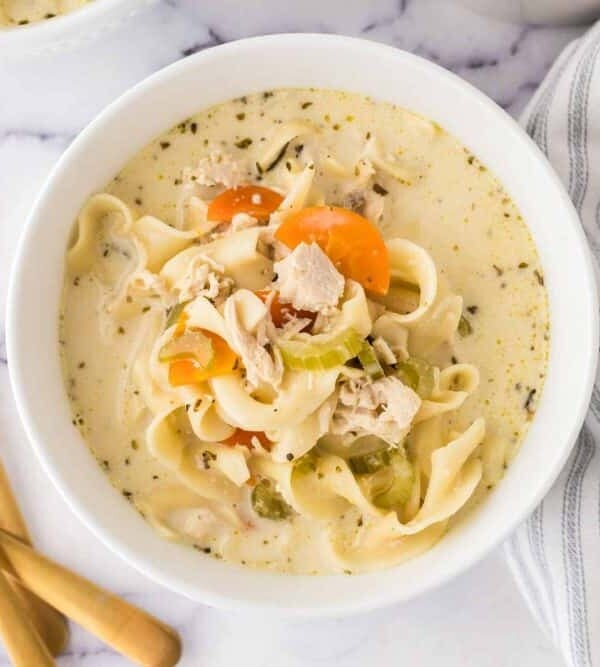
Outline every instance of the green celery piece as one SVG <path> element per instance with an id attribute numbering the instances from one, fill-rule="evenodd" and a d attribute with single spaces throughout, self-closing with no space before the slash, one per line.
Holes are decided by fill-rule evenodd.
<path id="1" fill-rule="evenodd" d="M 294 370 L 305 370 L 312 371 L 327 370 L 343 364 L 357 355 L 363 344 L 363 338 L 353 329 L 349 329 L 333 336 L 329 341 L 321 343 L 312 343 L 308 341 L 290 340 L 281 340 L 279 345 L 284 363 L 287 368 Z"/>
<path id="2" fill-rule="evenodd" d="M 273 520 L 283 520 L 289 517 L 292 513 L 292 509 L 286 502 L 279 492 L 277 492 L 271 482 L 266 478 L 257 483 L 252 492 L 251 496 L 251 500 L 254 511 L 261 517 Z"/>
<path id="3" fill-rule="evenodd" d="M 362 346 L 358 353 L 358 358 L 364 370 L 373 381 L 381 378 L 385 375 L 383 369 L 377 358 L 374 348 L 366 341 L 364 341 Z"/>
<path id="4" fill-rule="evenodd" d="M 397 375 L 402 381 L 405 384 L 415 391 L 422 399 L 426 399 L 430 397 L 433 390 L 434 378 L 433 367 L 427 362 L 421 359 L 415 357 L 412 357 L 398 364 Z"/>
<path id="5" fill-rule="evenodd" d="M 349 461 L 349 465 L 354 474 L 361 475 L 374 473 L 383 468 L 390 465 L 390 454 L 388 449 L 381 449 L 361 455 L 350 457 Z"/>
<path id="6" fill-rule="evenodd" d="M 391 485 L 384 491 L 374 497 L 373 502 L 376 506 L 385 509 L 393 509 L 407 502 L 410 497 L 414 480 L 414 472 L 413 467 L 406 457 L 399 452 L 395 452 L 390 455 L 390 465 L 393 475 Z"/>
<path id="7" fill-rule="evenodd" d="M 213 360 L 214 356 L 214 352 L 211 340 L 200 331 L 194 330 L 186 330 L 181 336 L 175 337 L 163 345 L 159 352 L 159 361 L 164 362 L 169 362 L 178 359 L 183 359 L 188 358 L 195 359 L 203 368 L 207 368 Z"/>

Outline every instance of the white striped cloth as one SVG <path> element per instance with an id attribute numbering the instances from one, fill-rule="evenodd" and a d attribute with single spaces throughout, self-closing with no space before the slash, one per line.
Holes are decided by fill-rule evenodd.
<path id="1" fill-rule="evenodd" d="M 600 447 L 600 383 L 597 377 L 589 413 L 572 455 L 553 488 L 532 515 L 517 531 L 505 546 L 508 561 L 527 603 L 539 624 L 560 649 L 568 667 L 600 667 Z M 523 114 L 522 123 L 553 165 L 567 188 L 581 219 L 596 260 L 600 259 L 600 22 L 585 35 L 568 46 L 561 55 Z"/>

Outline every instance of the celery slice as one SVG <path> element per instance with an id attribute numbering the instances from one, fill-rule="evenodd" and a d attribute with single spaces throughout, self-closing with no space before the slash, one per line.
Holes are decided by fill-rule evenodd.
<path id="1" fill-rule="evenodd" d="M 292 513 L 292 509 L 275 489 L 272 483 L 268 479 L 264 479 L 257 483 L 252 492 L 251 496 L 251 500 L 254 511 L 261 517 L 273 520 L 283 520 L 289 517 Z"/>
<path id="2" fill-rule="evenodd" d="M 434 382 L 434 376 L 433 367 L 427 362 L 421 359 L 415 357 L 412 357 L 400 363 L 397 369 L 397 375 L 401 381 L 415 391 L 422 399 L 426 399 L 430 397 L 433 390 Z"/>
<path id="3" fill-rule="evenodd" d="M 306 474 L 316 471 L 319 460 L 317 453 L 312 449 L 306 453 L 295 461 L 294 466 L 294 473 L 302 474 Z"/>
<path id="4" fill-rule="evenodd" d="M 414 473 L 412 464 L 400 452 L 394 452 L 390 457 L 390 466 L 393 476 L 391 485 L 384 491 L 374 497 L 373 502 L 376 506 L 385 509 L 393 509 L 407 502 L 410 497 L 414 480 Z"/>
<path id="5" fill-rule="evenodd" d="M 159 354 L 159 360 L 162 362 L 167 362 L 179 359 L 190 358 L 196 360 L 201 367 L 207 368 L 213 360 L 214 353 L 212 341 L 200 331 L 195 329 L 186 329 L 182 335 L 174 337 L 161 347 Z"/>
<path id="6" fill-rule="evenodd" d="M 407 502 L 411 494 L 414 477 L 413 467 L 401 450 L 388 448 L 379 450 L 360 456 L 350 458 L 349 463 L 352 470 L 360 479 L 361 488 L 371 498 L 374 505 L 383 509 L 395 509 Z"/>
<path id="7" fill-rule="evenodd" d="M 385 375 L 382 367 L 378 360 L 374 349 L 368 342 L 364 341 L 362 346 L 358 353 L 358 358 L 364 370 L 373 381 L 381 378 Z"/>
<path id="8" fill-rule="evenodd" d="M 357 355 L 363 344 L 363 340 L 359 333 L 351 328 L 333 336 L 327 341 L 318 344 L 303 340 L 282 340 L 278 342 L 284 363 L 288 369 L 315 371 L 331 369 L 344 363 Z"/>
<path id="9" fill-rule="evenodd" d="M 349 462 L 350 467 L 353 472 L 358 475 L 375 473 L 386 466 L 390 465 L 390 455 L 388 449 L 381 449 L 376 451 L 371 452 L 361 455 L 350 457 Z"/>

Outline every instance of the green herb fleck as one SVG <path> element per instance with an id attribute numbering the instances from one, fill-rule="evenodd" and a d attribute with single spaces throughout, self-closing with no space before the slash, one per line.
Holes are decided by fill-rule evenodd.
<path id="1" fill-rule="evenodd" d="M 273 170 L 277 166 L 284 156 L 286 152 L 290 142 L 286 142 L 274 159 L 270 164 L 264 171 L 269 172 Z"/>
<path id="2" fill-rule="evenodd" d="M 461 337 L 465 337 L 472 334 L 473 331 L 472 326 L 468 319 L 461 315 L 458 326 L 458 332 Z"/>
<path id="3" fill-rule="evenodd" d="M 533 414 L 534 410 L 533 404 L 537 390 L 533 387 L 528 393 L 526 400 L 524 404 L 524 408 L 529 414 Z"/>
<path id="4" fill-rule="evenodd" d="M 247 149 L 252 143 L 252 139 L 248 137 L 245 138 L 239 141 L 235 142 L 235 146 L 240 149 Z"/>

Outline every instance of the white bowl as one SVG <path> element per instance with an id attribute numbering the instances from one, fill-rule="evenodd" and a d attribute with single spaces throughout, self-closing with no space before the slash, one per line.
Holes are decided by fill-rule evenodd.
<path id="1" fill-rule="evenodd" d="M 199 602 L 230 608 L 257 608 L 304 615 L 344 615 L 408 599 L 445 582 L 476 562 L 508 536 L 540 501 L 558 475 L 574 443 L 586 412 L 595 373 L 598 334 L 597 297 L 591 259 L 579 220 L 557 176 L 537 148 L 514 121 L 484 95 L 454 75 L 422 59 L 390 47 L 351 38 L 306 34 L 259 37 L 219 46 L 182 60 L 145 80 L 108 107 L 72 143 L 49 177 L 31 213 L 15 262 L 9 297 L 7 335 L 10 371 L 20 416 L 46 471 L 74 511 L 111 549 L 157 582 Z M 129 158 L 161 132 L 202 108 L 249 92 L 291 86 L 309 86 L 354 91 L 409 108 L 441 123 L 495 172 L 522 211 L 539 249 L 549 295 L 552 333 L 548 375 L 535 420 L 517 458 L 486 502 L 423 556 L 395 568 L 359 576 L 291 576 L 239 568 L 161 539 L 112 487 L 72 423 L 58 356 L 58 317 L 67 240 L 80 207 L 90 195 L 102 189 Z"/>
<path id="2" fill-rule="evenodd" d="M 135 14 L 143 4 L 149 4 L 156 0 L 93 0 L 95 1 L 71 12 L 50 19 L 5 29 L 0 28 L 0 52 L 5 58 L 19 59 L 71 49 L 84 43 L 115 27 Z"/>
<path id="3" fill-rule="evenodd" d="M 456 0 L 477 12 L 504 20 L 520 23 L 529 23 L 545 25 L 579 25 L 590 21 L 600 16 L 600 0 L 552 0 L 482 0 Z"/>

